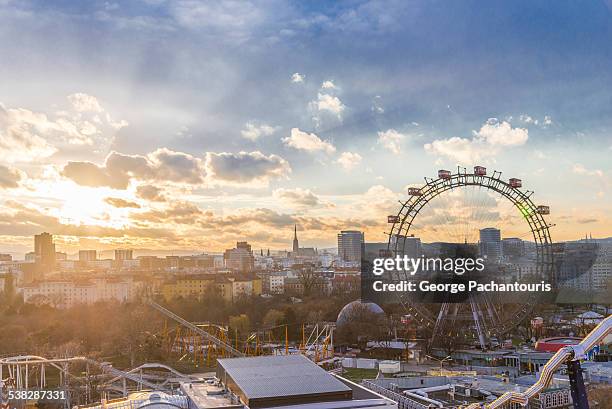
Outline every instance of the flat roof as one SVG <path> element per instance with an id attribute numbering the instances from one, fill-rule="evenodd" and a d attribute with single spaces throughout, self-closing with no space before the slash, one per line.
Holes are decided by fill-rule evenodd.
<path id="1" fill-rule="evenodd" d="M 196 409 L 216 409 L 220 408 L 229 409 L 239 409 L 244 406 L 238 402 L 234 402 L 229 394 L 230 393 L 224 393 L 222 389 L 217 386 L 205 382 L 181 383 L 181 389 L 185 395 L 189 397 Z"/>
<path id="2" fill-rule="evenodd" d="M 307 358 L 300 354 L 294 355 L 270 356 L 218 359 L 218 377 L 225 385 L 231 388 L 235 385 L 240 391 L 235 391 L 250 405 L 258 400 L 262 406 L 266 398 L 275 400 L 280 404 L 302 403 L 316 401 L 347 399 L 352 399 L 352 390 L 346 385 Z M 278 402 L 279 398 L 282 402 Z"/>

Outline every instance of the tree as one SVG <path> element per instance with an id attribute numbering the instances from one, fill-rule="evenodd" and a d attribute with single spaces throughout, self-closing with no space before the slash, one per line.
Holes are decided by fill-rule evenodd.
<path id="1" fill-rule="evenodd" d="M 274 309 L 270 309 L 265 315 L 263 319 L 263 325 L 269 327 L 276 326 L 282 323 L 283 320 L 285 315 L 281 311 Z"/>
<path id="2" fill-rule="evenodd" d="M 298 271 L 298 279 L 303 288 L 303 295 L 308 296 L 312 295 L 315 291 L 317 285 L 321 283 L 321 277 L 315 273 L 313 264 L 304 264 Z"/>
<path id="3" fill-rule="evenodd" d="M 245 314 L 241 314 L 236 316 L 231 316 L 229 319 L 229 327 L 237 331 L 242 334 L 245 334 L 249 332 L 251 326 L 249 317 Z"/>

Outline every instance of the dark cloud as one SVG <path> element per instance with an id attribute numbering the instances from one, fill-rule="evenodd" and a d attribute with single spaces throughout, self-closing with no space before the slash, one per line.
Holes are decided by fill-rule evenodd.
<path id="1" fill-rule="evenodd" d="M 267 185 L 270 179 L 286 177 L 291 172 L 291 168 L 288 162 L 281 157 L 273 154 L 267 156 L 258 151 L 252 152 L 224 153 L 215 153 L 209 152 L 206 156 L 206 166 L 211 176 L 213 183 L 219 182 L 221 183 L 225 182 L 234 184 L 254 184 Z"/>
<path id="2" fill-rule="evenodd" d="M 167 199 L 162 189 L 154 186 L 148 185 L 141 185 L 136 188 L 136 194 L 138 197 L 149 201 L 162 202 L 166 201 Z"/>
<path id="3" fill-rule="evenodd" d="M 205 173 L 201 160 L 186 153 L 172 151 L 165 148 L 161 148 L 145 156 L 137 155 L 127 155 L 116 152 L 111 152 L 106 159 L 104 166 L 99 166 L 90 162 L 69 162 L 62 171 L 62 175 L 81 185 L 97 187 L 106 186 L 117 189 L 126 189 L 131 179 L 153 181 L 199 184 L 204 182 Z"/>

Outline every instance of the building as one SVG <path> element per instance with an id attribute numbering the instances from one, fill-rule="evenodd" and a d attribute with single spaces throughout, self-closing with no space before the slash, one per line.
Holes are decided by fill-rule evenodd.
<path id="1" fill-rule="evenodd" d="M 285 277 L 284 275 L 270 275 L 269 278 L 269 294 L 283 294 L 285 291 L 284 285 Z"/>
<path id="2" fill-rule="evenodd" d="M 132 260 L 133 258 L 133 250 L 129 249 L 116 249 L 114 252 L 114 259 L 117 260 Z"/>
<path id="3" fill-rule="evenodd" d="M 226 358 L 218 360 L 216 378 L 181 384 L 180 388 L 183 396 L 187 396 L 189 409 L 258 409 L 262 408 L 293 409 L 397 409 L 398 405 L 390 399 L 386 398 L 344 378 L 329 373 L 301 354 L 295 355 L 264 356 L 241 358 Z M 136 409 L 144 406 L 131 405 Z M 184 409 L 177 405 L 172 405 L 176 408 Z"/>
<path id="4" fill-rule="evenodd" d="M 254 268 L 254 258 L 251 247 L 246 241 L 242 242 L 237 242 L 236 248 L 226 250 L 224 254 L 224 261 L 226 267 L 235 271 L 244 272 L 251 272 Z"/>
<path id="5" fill-rule="evenodd" d="M 167 282 L 162 284 L 161 289 L 161 293 L 166 300 L 169 300 L 180 297 L 185 298 L 200 298 L 213 288 L 215 288 L 215 277 L 211 275 L 192 275 L 178 276 Z"/>
<path id="6" fill-rule="evenodd" d="M 56 256 L 55 244 L 54 244 L 52 235 L 46 232 L 34 236 L 34 252 L 35 262 L 38 267 L 43 270 L 52 270 L 55 268 Z"/>
<path id="7" fill-rule="evenodd" d="M 253 276 L 242 276 L 203 274 L 186 274 L 182 275 L 177 275 L 173 278 L 161 284 L 160 289 L 161 293 L 166 300 L 180 297 L 185 298 L 194 298 L 201 299 L 213 292 L 228 302 L 233 302 L 241 297 L 258 296 L 262 294 L 262 281 L 259 277 Z"/>
<path id="8" fill-rule="evenodd" d="M 297 225 L 294 225 L 294 236 L 292 244 L 292 251 L 297 254 L 299 251 L 299 244 L 297 236 Z"/>
<path id="9" fill-rule="evenodd" d="M 75 280 L 45 280 L 31 283 L 25 285 L 20 288 L 25 303 L 48 304 L 58 308 L 69 308 L 78 304 L 92 304 L 101 301 L 105 301 L 114 300 L 120 302 L 124 302 L 133 299 L 137 292 L 131 279 L 105 278 L 97 278 L 99 279 Z"/>
<path id="10" fill-rule="evenodd" d="M 413 258 L 420 257 L 423 253 L 421 239 L 417 237 L 396 234 L 391 237 L 390 249 L 394 249 L 397 247 L 398 251 L 402 252 L 406 255 Z M 387 250 L 387 243 L 381 243 L 384 244 L 383 249 Z"/>
<path id="11" fill-rule="evenodd" d="M 480 252 L 481 256 L 485 257 L 490 260 L 495 261 L 499 260 L 502 256 L 501 231 L 495 228 L 485 228 L 480 230 Z"/>
<path id="12" fill-rule="evenodd" d="M 88 262 L 97 260 L 97 251 L 95 250 L 79 250 L 78 254 L 78 258 L 80 262 Z"/>
<path id="13" fill-rule="evenodd" d="M 345 262 L 357 263 L 361 262 L 362 253 L 364 241 L 364 233 L 357 231 L 341 231 L 338 235 L 338 255 L 341 260 Z"/>
<path id="14" fill-rule="evenodd" d="M 297 235 L 297 225 L 294 225 L 294 237 L 292 243 L 292 251 L 288 255 L 288 257 L 293 259 L 300 258 L 316 258 L 317 252 L 315 248 L 303 247 L 299 247 L 299 243 Z"/>
<path id="15" fill-rule="evenodd" d="M 142 270 L 151 271 L 156 271 L 165 269 L 168 265 L 168 258 L 162 258 L 155 256 L 140 256 L 136 259 L 138 260 L 138 265 Z"/>
<path id="16" fill-rule="evenodd" d="M 218 359 L 217 377 L 225 387 L 238 396 L 245 405 L 252 409 L 313 403 L 341 401 L 350 401 L 353 397 L 352 389 L 301 354 L 295 355 Z"/>
<path id="17" fill-rule="evenodd" d="M 11 262 L 12 260 L 12 255 L 8 254 L 0 254 L 0 262 Z"/>
<path id="18" fill-rule="evenodd" d="M 519 258 L 525 256 L 525 244 L 523 240 L 519 238 L 504 238 L 502 241 L 502 252 L 505 258 L 506 257 Z"/>

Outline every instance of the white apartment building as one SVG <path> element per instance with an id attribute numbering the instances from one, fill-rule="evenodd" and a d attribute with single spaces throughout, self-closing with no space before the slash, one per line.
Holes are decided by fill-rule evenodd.
<path id="1" fill-rule="evenodd" d="M 284 288 L 284 284 L 285 276 L 281 275 L 270 275 L 269 278 L 269 290 L 270 294 L 284 294 L 285 290 Z"/>
<path id="2" fill-rule="evenodd" d="M 90 280 L 55 280 L 43 281 L 25 285 L 20 288 L 25 303 L 38 303 L 49 304 L 58 308 L 69 308 L 77 304 L 92 304 L 99 301 L 105 301 L 114 300 L 120 302 L 124 302 L 133 299 L 137 292 L 131 279 L 94 279 Z"/>

